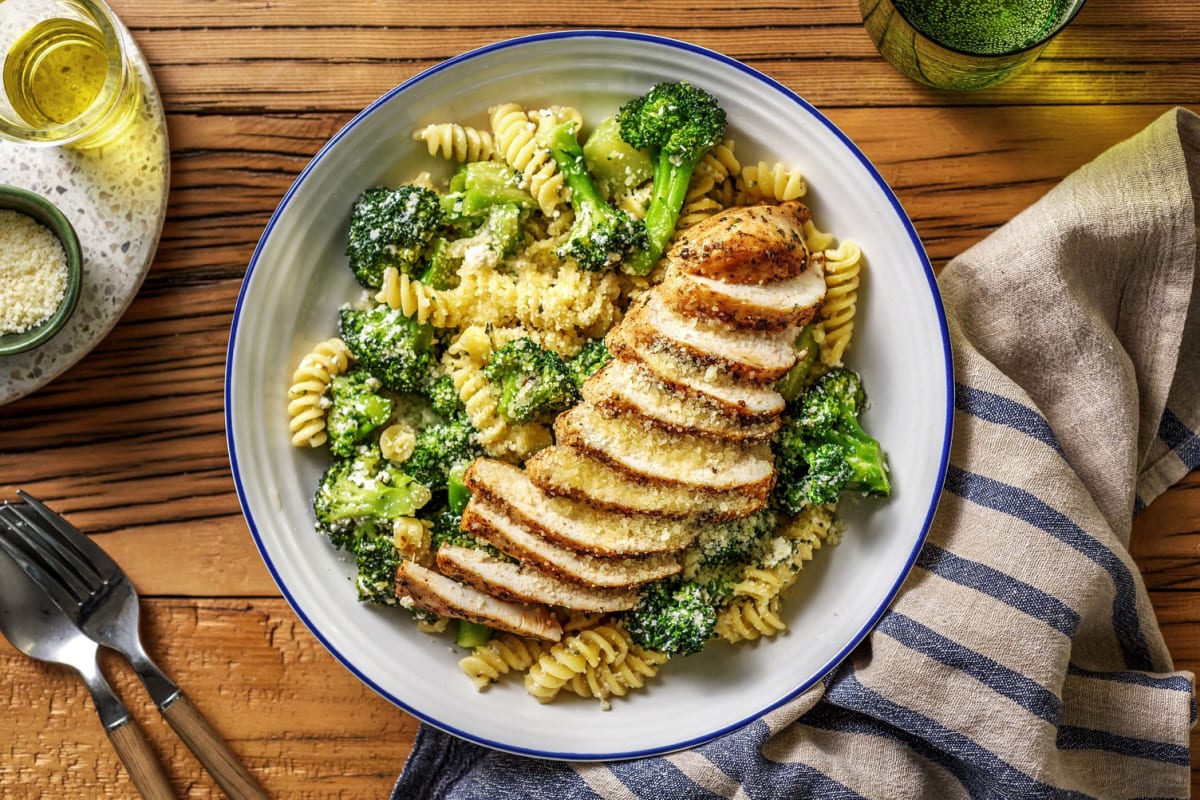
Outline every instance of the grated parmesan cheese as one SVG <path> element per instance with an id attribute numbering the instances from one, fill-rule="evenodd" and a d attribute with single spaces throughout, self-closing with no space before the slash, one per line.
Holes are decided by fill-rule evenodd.
<path id="1" fill-rule="evenodd" d="M 0 209 L 0 334 L 22 333 L 42 323 L 54 313 L 65 295 L 68 276 L 67 260 L 64 248 L 53 232 L 30 216 L 13 210 Z"/>

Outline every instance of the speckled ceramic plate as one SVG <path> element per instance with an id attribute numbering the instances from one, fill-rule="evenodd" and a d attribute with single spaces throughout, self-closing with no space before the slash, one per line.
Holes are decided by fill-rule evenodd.
<path id="1" fill-rule="evenodd" d="M 551 759 L 616 759 L 663 752 L 697 744 L 745 724 L 810 688 L 861 641 L 900 587 L 924 540 L 944 475 L 953 408 L 949 343 L 933 273 L 913 227 L 880 175 L 849 139 L 803 99 L 763 74 L 724 56 L 676 41 L 629 33 L 576 31 L 502 42 L 447 61 L 394 89 L 356 117 L 321 150 L 284 197 L 253 255 L 235 313 L 226 372 L 227 437 L 238 493 L 256 544 L 283 593 L 312 632 L 353 673 L 385 697 L 428 723 L 487 746 Z M 645 689 L 614 700 L 607 713 L 596 702 L 568 696 L 542 706 L 527 694 L 518 675 L 479 693 L 460 671 L 452 638 L 419 633 L 404 611 L 359 605 L 352 582 L 353 566 L 314 533 L 310 501 L 328 454 L 291 447 L 285 406 L 291 372 L 301 356 L 317 342 L 336 333 L 336 308 L 362 295 L 345 263 L 345 229 L 353 201 L 364 188 L 403 181 L 436 163 L 410 132 L 435 120 L 487 126 L 487 108 L 501 101 L 575 105 L 593 122 L 663 80 L 687 80 L 715 94 L 725 107 L 742 161 L 781 160 L 803 169 L 817 226 L 860 243 L 868 261 L 850 364 L 862 372 L 873 401 L 866 424 L 889 450 L 896 491 L 886 502 L 845 502 L 848 530 L 839 546 L 820 551 L 782 607 L 790 631 L 772 640 L 737 647 L 716 641 L 703 653 L 667 663 Z"/>
<path id="2" fill-rule="evenodd" d="M 83 151 L 60 148 L 33 147 L 0 140 L 0 182 L 36 192 L 50 199 L 70 221 L 79 236 L 84 258 L 83 282 L 77 308 L 62 330 L 42 345 L 22 353 L 0 357 L 0 406 L 29 394 L 53 380 L 93 349 L 114 327 L 138 291 L 154 257 L 165 217 L 169 184 L 169 147 L 163 106 L 148 64 L 126 29 L 121 28 L 129 43 L 128 51 L 143 89 L 140 114 L 121 138 L 106 147 Z"/>

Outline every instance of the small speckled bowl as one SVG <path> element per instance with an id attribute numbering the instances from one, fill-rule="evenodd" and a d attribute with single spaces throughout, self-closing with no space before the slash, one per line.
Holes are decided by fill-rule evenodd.
<path id="1" fill-rule="evenodd" d="M 0 334 L 0 358 L 32 349 L 51 339 L 65 324 L 75 309 L 80 293 L 82 281 L 82 256 L 80 244 L 74 229 L 68 220 L 56 206 L 44 197 L 26 190 L 0 184 L 0 209 L 12 210 L 28 215 L 50 229 L 62 243 L 67 258 L 68 274 L 66 290 L 57 310 L 40 324 L 20 333 Z"/>

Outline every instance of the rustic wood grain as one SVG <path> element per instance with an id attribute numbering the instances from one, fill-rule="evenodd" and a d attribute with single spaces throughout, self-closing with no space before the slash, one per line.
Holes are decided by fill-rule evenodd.
<path id="1" fill-rule="evenodd" d="M 241 517 L 225 450 L 222 386 L 228 329 L 242 276 L 258 238 L 280 198 L 321 145 L 365 105 L 408 77 L 452 55 L 509 37 L 567 28 L 614 27 L 676 37 L 728 53 L 780 80 L 812 102 L 859 145 L 897 192 L 938 269 L 1045 193 L 1062 177 L 1179 103 L 1200 110 L 1200 29 L 1190 4 L 1170 0 L 1090 1 L 1071 26 L 1025 74 L 995 89 L 969 94 L 938 93 L 905 80 L 880 59 L 859 23 L 856 2 L 816 0 L 761 4 L 700 0 L 681 15 L 679 3 L 626 1 L 557 7 L 522 3 L 259 2 L 111 0 L 151 64 L 167 110 L 172 153 L 170 202 L 161 244 L 146 283 L 116 329 L 85 360 L 36 394 L 0 408 L 0 496 L 9 497 L 18 484 L 53 503 L 118 557 L 144 596 L 143 615 L 148 647 L 275 797 L 385 797 L 410 747 L 417 723 L 357 681 L 319 645 L 280 598 Z M 0 748 L 0 797 L 133 797 L 132 787 L 102 732 L 82 685 L 64 670 L 34 664 L 0 640 L 0 702 L 6 710 Z M 1200 669 L 1200 476 L 1197 471 L 1152 504 L 1136 520 L 1131 545 L 1178 668 Z M 163 760 L 181 798 L 220 797 L 219 791 L 161 719 L 127 667 L 109 658 L 106 670 Z"/>
<path id="2" fill-rule="evenodd" d="M 312 638 L 281 599 L 228 599 L 151 599 L 142 603 L 144 637 L 148 648 L 163 669 L 176 680 L 272 796 L 292 798 L 379 798 L 394 781 L 415 733 L 416 721 L 365 688 Z M 133 787 L 113 753 L 82 683 L 66 668 L 43 666 L 22 656 L 0 637 L 0 703 L 5 709 L 5 734 L 0 745 L 0 795 L 7 797 L 136 797 Z M 103 660 L 107 675 L 164 763 L 178 797 L 219 798 L 224 796 L 163 720 L 128 666 L 113 658 Z"/>

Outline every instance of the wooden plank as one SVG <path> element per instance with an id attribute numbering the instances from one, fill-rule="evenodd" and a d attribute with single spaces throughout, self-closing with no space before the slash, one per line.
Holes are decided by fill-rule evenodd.
<path id="1" fill-rule="evenodd" d="M 385 797 L 410 750 L 417 721 L 367 688 L 330 656 L 297 621 L 282 600 L 171 600 L 144 601 L 142 630 L 150 654 L 208 718 L 272 796 L 295 798 Z M 5 708 L 5 734 L 0 751 L 5 796 L 132 797 L 137 795 L 103 732 L 82 682 L 67 669 L 32 662 L 0 638 L 0 702 Z M 164 764 L 179 796 L 197 800 L 224 796 L 163 720 L 127 665 L 114 658 L 103 658 L 104 669 Z"/>
<path id="2" fill-rule="evenodd" d="M 550 17 L 541 6 L 505 2 L 482 18 L 469 4 L 351 3 L 322 8 L 309 3 L 279 4 L 266 15 L 249 3 L 189 4 L 176 0 L 147 9 L 127 0 L 114 4 L 155 66 L 159 85 L 171 98 L 171 110 L 357 110 L 409 76 L 459 53 L 511 37 L 571 28 L 608 27 L 621 20 L 637 31 L 681 39 L 732 55 L 771 75 L 821 106 L 842 107 L 1128 103 L 1187 104 L 1200 95 L 1200 71 L 1180 67 L 1196 61 L 1200 36 L 1187 5 L 1165 0 L 1141 3 L 1144 13 L 1131 14 L 1122 6 L 1089 2 L 1071 25 L 1022 76 L 982 93 L 947 93 L 926 89 L 896 73 L 876 52 L 853 5 L 745 8 L 723 3 L 692 4 L 684 25 L 671 4 L 646 7 L 581 6 L 558 9 Z M 1163 31 L 1170 31 L 1172 47 L 1162 48 Z"/>

